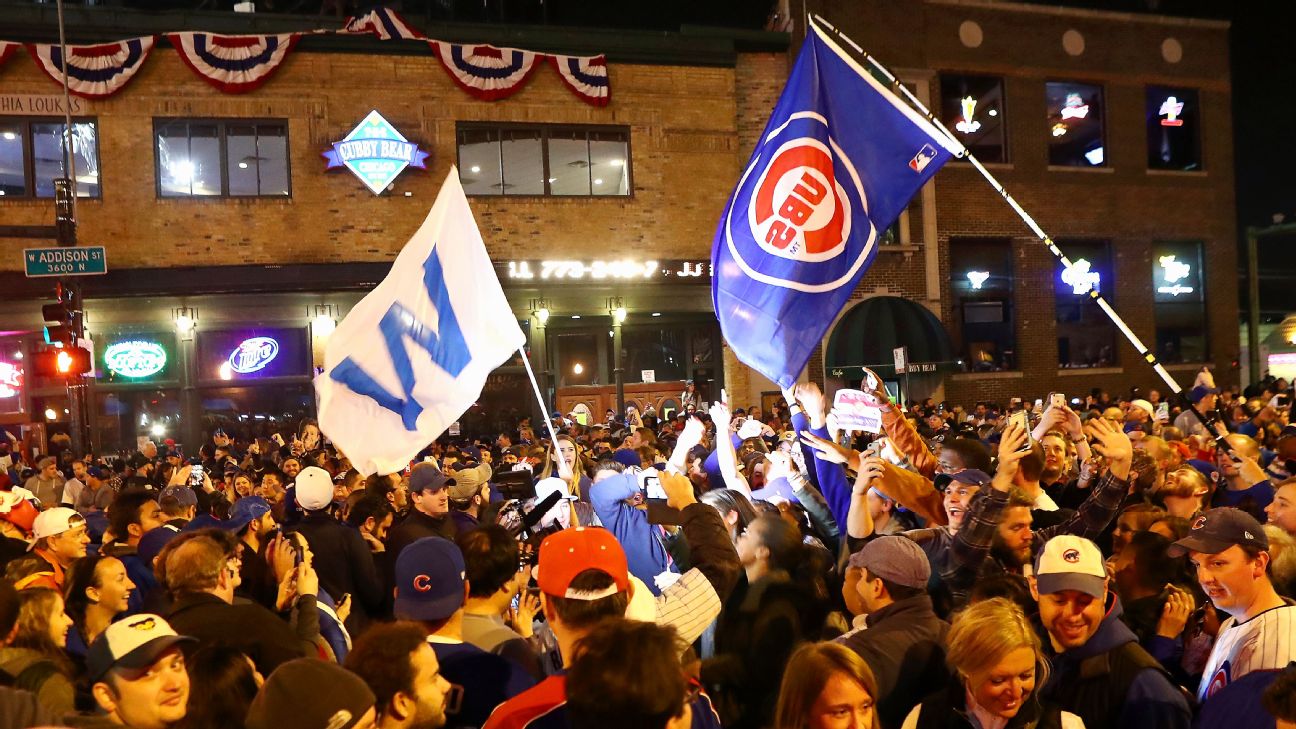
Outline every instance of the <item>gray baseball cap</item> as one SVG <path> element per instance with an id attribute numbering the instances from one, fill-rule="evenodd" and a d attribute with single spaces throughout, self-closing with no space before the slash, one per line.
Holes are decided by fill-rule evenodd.
<path id="1" fill-rule="evenodd" d="M 913 541 L 904 536 L 882 536 L 871 541 L 852 555 L 849 561 L 850 566 L 865 569 L 872 575 L 898 585 L 914 588 L 924 588 L 930 579 L 931 571 L 930 563 L 922 549 Z"/>

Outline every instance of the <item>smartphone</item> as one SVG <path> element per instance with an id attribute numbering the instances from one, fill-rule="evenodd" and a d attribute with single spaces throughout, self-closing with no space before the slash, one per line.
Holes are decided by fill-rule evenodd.
<path id="1" fill-rule="evenodd" d="M 1031 440 L 1030 435 L 1031 429 L 1028 414 L 1023 410 L 1018 410 L 1010 415 L 1009 422 L 1015 423 L 1020 427 L 1029 435 L 1024 445 L 1020 450 L 1028 450 L 1031 446 Z"/>
<path id="2" fill-rule="evenodd" d="M 661 485 L 659 476 L 655 473 L 649 473 L 645 471 L 642 480 L 641 487 L 645 497 L 648 500 L 666 501 L 667 497 Z"/>
<path id="3" fill-rule="evenodd" d="M 193 465 L 191 468 L 191 472 L 189 478 L 190 485 L 195 486 L 202 486 L 204 482 L 204 476 L 205 474 L 204 467 L 200 465 Z"/>
<path id="4" fill-rule="evenodd" d="M 1056 393 L 1049 394 L 1050 408 L 1055 408 L 1062 409 L 1066 407 L 1066 398 L 1064 393 Z"/>
<path id="5" fill-rule="evenodd" d="M 877 387 L 877 381 L 875 376 L 870 372 L 866 378 L 866 386 L 869 391 L 876 391 Z"/>

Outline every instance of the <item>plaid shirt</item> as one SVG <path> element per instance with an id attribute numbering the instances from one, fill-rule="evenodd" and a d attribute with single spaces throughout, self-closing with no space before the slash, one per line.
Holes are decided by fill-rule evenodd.
<path id="1" fill-rule="evenodd" d="M 987 487 L 982 489 L 973 499 L 962 526 L 956 534 L 950 534 L 948 527 L 913 530 L 903 533 L 921 547 L 928 557 L 933 569 L 950 591 L 956 608 L 965 604 L 970 590 L 980 574 L 990 552 L 994 537 L 1008 502 L 1008 493 Z M 1088 497 L 1079 507 L 1070 519 L 1056 525 L 1033 531 L 1032 553 L 1037 553 L 1050 538 L 1061 534 L 1072 534 L 1094 540 L 1105 530 L 1117 513 L 1129 488 L 1129 481 L 1116 478 L 1109 473 L 1099 480 Z"/>

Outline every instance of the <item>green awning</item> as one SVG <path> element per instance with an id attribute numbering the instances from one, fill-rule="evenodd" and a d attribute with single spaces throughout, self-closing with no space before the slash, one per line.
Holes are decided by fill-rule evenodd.
<path id="1" fill-rule="evenodd" d="M 826 368 L 831 375 L 853 380 L 861 376 L 859 368 L 867 366 L 883 378 L 895 377 L 893 349 L 903 346 L 908 347 L 908 362 L 915 364 L 936 364 L 938 371 L 957 369 L 955 353 L 948 334 L 937 317 L 923 305 L 902 297 L 882 296 L 863 300 L 840 320 L 830 336 L 825 356 Z"/>

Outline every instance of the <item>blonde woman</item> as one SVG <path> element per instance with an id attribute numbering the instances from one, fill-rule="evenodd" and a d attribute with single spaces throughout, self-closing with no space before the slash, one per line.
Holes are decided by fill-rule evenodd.
<path id="1" fill-rule="evenodd" d="M 1047 677 L 1047 661 L 1042 652 L 1040 641 L 1020 607 L 1005 598 L 994 598 L 973 604 L 956 615 L 947 638 L 947 662 L 951 668 L 952 678 L 948 688 L 930 696 L 910 712 L 902 729 L 1015 729 L 1029 727 L 1036 729 L 1084 729 L 1080 718 L 1039 699 L 1035 690 Z"/>
<path id="2" fill-rule="evenodd" d="M 810 643 L 801 646 L 790 658 L 785 670 L 775 716 L 777 729 L 880 729 L 876 708 L 877 688 L 873 674 L 862 658 L 852 650 L 836 643 Z"/>

